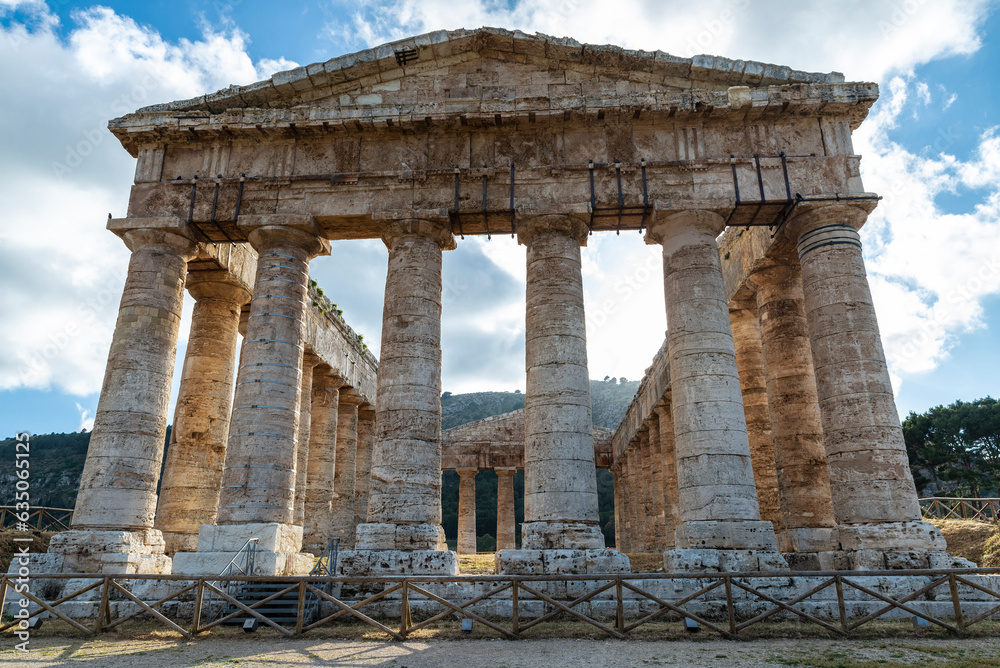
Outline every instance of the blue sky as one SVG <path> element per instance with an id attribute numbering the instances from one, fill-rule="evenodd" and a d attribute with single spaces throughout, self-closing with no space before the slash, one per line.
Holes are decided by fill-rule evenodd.
<path id="1" fill-rule="evenodd" d="M 868 265 L 900 412 L 1000 393 L 1000 116 L 999 110 L 1000 15 L 994 1 L 962 0 L 803 3 L 786 0 L 710 0 L 696 4 L 671 0 L 466 0 L 329 1 L 280 6 L 258 0 L 227 2 L 54 2 L 0 0 L 0 81 L 8 94 L 0 114 L 4 150 L 0 155 L 0 311 L 7 326 L 0 328 L 0 437 L 22 429 L 38 433 L 79 429 L 93 419 L 128 251 L 102 227 L 108 213 L 123 216 L 134 163 L 106 130 L 107 119 L 131 109 L 259 80 L 280 69 L 323 60 L 385 41 L 437 29 L 491 25 L 691 56 L 701 52 L 771 62 L 814 71 L 843 71 L 850 80 L 877 81 L 883 96 L 854 138 L 867 188 L 886 197 L 863 231 Z M 523 250 L 508 240 L 471 240 L 445 256 L 444 388 L 453 392 L 523 388 Z M 584 252 L 588 307 L 620 297 L 624 283 L 634 287 L 613 316 L 593 318 L 588 329 L 591 376 L 640 377 L 663 337 L 662 285 L 654 270 L 660 259 L 637 238 L 596 238 Z M 336 245 L 332 256 L 314 262 L 312 272 L 369 343 L 379 339 L 386 250 L 376 241 Z"/>

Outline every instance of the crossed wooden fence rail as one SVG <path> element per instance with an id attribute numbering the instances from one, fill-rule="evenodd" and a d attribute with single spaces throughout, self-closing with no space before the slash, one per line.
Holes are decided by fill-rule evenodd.
<path id="1" fill-rule="evenodd" d="M 75 579 L 92 582 L 53 601 L 46 601 L 29 590 L 17 590 L 16 597 L 24 597 L 39 607 L 27 617 L 12 619 L 7 592 L 18 584 L 17 575 L 4 575 L 0 581 L 0 633 L 47 612 L 85 634 L 100 634 L 146 614 L 163 626 L 189 639 L 239 617 L 249 616 L 291 638 L 350 616 L 397 640 L 453 614 L 469 618 L 511 639 L 526 638 L 529 630 L 562 614 L 619 639 L 638 628 L 660 618 L 677 621 L 692 620 L 703 628 L 729 639 L 783 611 L 840 636 L 847 636 L 895 609 L 956 634 L 1000 613 L 1000 592 L 976 583 L 970 576 L 1000 574 L 1000 568 L 981 569 L 844 572 L 663 574 L 528 576 L 400 577 L 361 578 L 335 577 L 200 577 L 176 575 L 123 575 L 41 574 L 31 576 L 31 580 Z M 897 599 L 869 588 L 857 580 L 866 576 L 917 577 L 931 578 L 925 585 Z M 801 577 L 822 578 L 820 584 L 784 602 L 766 593 L 750 582 L 771 579 L 787 580 Z M 227 593 L 224 581 L 281 583 L 286 587 L 249 605 Z M 694 579 L 704 586 L 678 600 L 668 601 L 642 588 L 645 581 Z M 139 599 L 121 583 L 141 580 L 177 581 L 177 590 L 150 604 Z M 259 608 L 294 591 L 298 599 L 297 618 L 291 629 L 268 618 Z M 831 587 L 836 591 L 837 620 L 832 623 L 794 606 Z M 452 582 L 480 583 L 490 587 L 483 593 L 463 601 L 450 601 L 428 590 L 427 584 Z M 575 607 L 611 590 L 616 610 L 613 625 L 608 625 Z M 948 588 L 952 615 L 938 618 L 911 603 L 940 587 Z M 713 604 L 725 603 L 725 621 L 717 623 L 698 613 L 683 607 L 720 588 L 726 597 L 712 600 Z M 489 619 L 471 610 L 471 606 L 510 590 L 511 617 Z M 59 607 L 99 587 L 98 616 L 76 619 Z M 886 605 L 860 618 L 849 617 L 845 592 L 852 588 Z M 545 583 L 592 582 L 595 587 L 569 601 L 558 601 L 543 591 Z M 329 584 L 381 585 L 385 587 L 359 601 L 344 601 L 324 589 Z M 398 629 L 376 619 L 379 613 L 366 614 L 362 609 L 398 592 Z M 960 585 L 987 595 L 998 604 L 973 616 L 966 616 L 960 594 Z M 194 605 L 189 625 L 186 616 L 171 620 L 159 607 L 193 591 Z M 203 619 L 205 594 L 216 595 L 236 608 L 228 615 L 209 621 Z M 739 612 L 735 590 L 741 590 L 772 606 L 752 616 Z M 331 604 L 334 611 L 315 621 L 306 618 L 307 597 L 315 596 Z M 440 604 L 442 610 L 414 624 L 410 606 L 416 601 Z M 626 600 L 652 600 L 658 608 L 645 614 L 626 616 Z M 541 601 L 550 606 L 539 616 L 526 619 L 519 604 L 528 600 Z M 136 604 L 137 608 L 132 614 L 112 620 L 111 606 L 112 599 Z M 626 599 L 626 591 L 636 596 Z"/>
<path id="2" fill-rule="evenodd" d="M 975 520 L 993 522 L 1000 522 L 1000 498 L 973 498 L 929 497 L 927 498 L 919 499 L 924 519 L 952 519 Z"/>
<path id="3" fill-rule="evenodd" d="M 14 506 L 0 506 L 0 528 L 6 529 L 11 528 L 22 530 L 51 531 L 60 531 L 69 530 L 74 510 L 70 509 L 43 507 L 36 507 L 28 511 L 19 510 Z"/>

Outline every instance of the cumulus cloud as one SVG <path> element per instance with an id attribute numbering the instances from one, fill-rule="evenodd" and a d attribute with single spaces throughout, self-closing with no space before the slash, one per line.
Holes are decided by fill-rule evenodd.
<path id="1" fill-rule="evenodd" d="M 932 370 L 944 360 L 959 335 L 983 326 L 983 299 L 1000 291 L 1000 144 L 995 127 L 982 134 L 976 151 L 964 162 L 947 152 L 957 136 L 951 128 L 939 135 L 929 154 L 911 152 L 889 137 L 915 96 L 920 97 L 924 88 L 910 77 L 896 77 L 891 81 L 882 106 L 855 136 L 856 151 L 866 156 L 862 163 L 866 189 L 881 193 L 885 198 L 863 229 L 870 279 L 888 359 L 898 387 L 902 375 Z M 986 194 L 966 213 L 945 212 L 937 201 L 945 193 L 970 195 L 967 189 L 988 187 Z"/>
<path id="2" fill-rule="evenodd" d="M 29 17 L 0 26 L 0 62 L 5 63 L 0 76 L 4 89 L 25 96 L 19 102 L 0 105 L 0 123 L 5 129 L 4 150 L 0 155 L 0 209 L 5 213 L 0 240 L 0 309 L 9 324 L 0 330 L 0 389 L 51 388 L 82 396 L 99 391 L 129 255 L 122 243 L 104 229 L 108 213 L 123 216 L 135 163 L 106 129 L 107 120 L 146 104 L 193 96 L 234 83 L 250 83 L 294 63 L 271 60 L 254 64 L 246 52 L 247 36 L 236 30 L 221 33 L 206 31 L 200 40 L 168 43 L 157 32 L 107 8 L 97 7 L 74 13 L 74 23 L 64 39 L 57 34 L 57 18 L 41 3 L 17 3 L 6 0 L 0 10 L 15 7 Z"/>
<path id="3" fill-rule="evenodd" d="M 339 39 L 348 39 L 356 46 L 364 46 L 438 29 L 474 28 L 486 25 L 571 37 L 590 43 L 611 43 L 636 49 L 661 50 L 685 57 L 702 53 L 785 64 L 801 70 L 844 71 L 851 79 L 880 80 L 893 70 L 908 69 L 942 56 L 974 53 L 980 45 L 977 29 L 989 0 L 872 0 L 865 2 L 804 3 L 797 0 L 772 0 L 767 3 L 747 0 L 706 0 L 696 3 L 680 0 L 520 0 L 509 2 L 479 0 L 457 3 L 450 0 L 395 0 L 387 3 L 351 2 L 350 20 L 330 24 L 329 31 Z"/>

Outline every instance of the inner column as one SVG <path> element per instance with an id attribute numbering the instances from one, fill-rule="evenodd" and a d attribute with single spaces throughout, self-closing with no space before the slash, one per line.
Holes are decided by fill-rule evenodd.
<path id="1" fill-rule="evenodd" d="M 155 526 L 163 532 L 167 553 L 196 550 L 200 525 L 215 523 L 221 485 L 229 426 L 241 307 L 250 300 L 250 294 L 229 271 L 190 271 L 186 285 L 195 302 L 176 406 L 170 445 L 167 452 L 158 500 Z"/>
<path id="2" fill-rule="evenodd" d="M 759 269 L 749 279 L 755 285 L 765 363 L 767 398 L 770 414 L 778 483 L 789 551 L 797 554 L 786 557 L 794 569 L 834 569 L 834 553 L 839 547 L 833 512 L 824 441 L 798 263 L 791 258 L 788 264 Z"/>
<path id="3" fill-rule="evenodd" d="M 497 507 L 497 550 L 515 549 L 516 545 L 515 521 L 515 502 L 513 481 L 516 470 L 515 468 L 496 468 L 498 478 Z"/>
<path id="4" fill-rule="evenodd" d="M 716 238 L 726 226 L 723 217 L 709 211 L 687 211 L 659 217 L 647 232 L 647 238 L 663 245 L 664 277 L 668 331 L 669 358 L 680 515 L 676 535 L 676 549 L 665 552 L 665 571 L 788 569 L 777 548 L 773 526 L 760 519 L 726 295 Z"/>
<path id="5" fill-rule="evenodd" d="M 476 494 L 475 479 L 479 469 L 456 469 L 460 478 L 459 489 L 458 520 L 457 553 L 462 554 L 475 554 L 477 550 L 476 531 Z"/>

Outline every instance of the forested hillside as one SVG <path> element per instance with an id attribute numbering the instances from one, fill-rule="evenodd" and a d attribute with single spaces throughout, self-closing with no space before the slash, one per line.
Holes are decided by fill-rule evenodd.
<path id="1" fill-rule="evenodd" d="M 519 392 L 488 392 L 454 395 L 446 392 L 442 397 L 443 429 L 524 408 L 524 395 Z M 613 429 L 617 427 L 639 386 L 639 381 L 607 378 L 603 381 L 591 380 L 593 421 L 596 426 Z M 495 549 L 497 475 L 491 471 L 481 471 L 476 478 L 477 533 L 480 551 L 489 551 Z M 454 544 L 457 537 L 458 495 L 459 475 L 450 471 L 444 474 L 442 492 L 443 526 L 450 543 Z M 608 546 L 614 546 L 614 533 L 613 476 L 606 470 L 597 470 L 600 521 Z M 518 471 L 514 478 L 516 522 L 518 529 L 523 521 L 523 471 Z"/>

